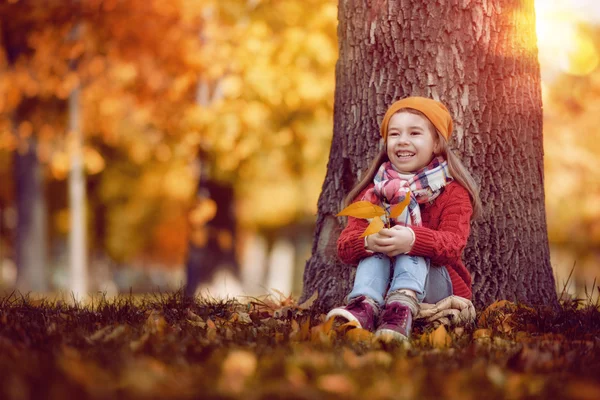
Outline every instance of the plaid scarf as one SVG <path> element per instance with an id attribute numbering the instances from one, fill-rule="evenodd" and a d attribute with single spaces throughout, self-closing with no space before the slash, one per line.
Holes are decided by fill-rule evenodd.
<path id="1" fill-rule="evenodd" d="M 382 164 L 374 178 L 374 187 L 368 190 L 362 199 L 381 206 L 389 213 L 392 206 L 403 201 L 408 193 L 410 197 L 410 203 L 396 220 L 397 224 L 421 226 L 421 218 L 419 205 L 433 200 L 441 193 L 441 188 L 454 180 L 449 173 L 447 161 L 440 157 L 436 157 L 426 166 L 413 175 L 400 174 L 389 161 Z"/>

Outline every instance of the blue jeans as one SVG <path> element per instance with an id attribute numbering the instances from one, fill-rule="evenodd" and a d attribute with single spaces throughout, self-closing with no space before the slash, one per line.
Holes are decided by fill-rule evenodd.
<path id="1" fill-rule="evenodd" d="M 379 305 L 384 305 L 386 294 L 401 289 L 410 289 L 416 293 L 418 302 L 435 303 L 444 298 L 452 295 L 452 284 L 446 267 L 430 267 L 429 259 L 415 256 L 401 255 L 391 258 L 382 253 L 377 253 L 365 258 L 360 261 L 357 268 L 353 289 L 347 299 L 365 295 L 377 301 Z"/>

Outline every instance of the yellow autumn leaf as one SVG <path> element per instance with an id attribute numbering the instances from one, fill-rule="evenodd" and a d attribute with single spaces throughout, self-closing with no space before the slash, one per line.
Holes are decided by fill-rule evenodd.
<path id="1" fill-rule="evenodd" d="M 353 203 L 338 213 L 337 216 L 350 216 L 358 218 L 372 218 L 384 215 L 385 211 L 382 207 L 375 205 L 370 202 L 366 201 L 359 201 L 354 203 Z"/>
<path id="2" fill-rule="evenodd" d="M 403 201 L 394 206 L 390 211 L 390 218 L 395 218 L 399 217 L 407 206 L 409 205 L 410 201 L 410 192 L 407 192 L 407 193 Z"/>
<path id="3" fill-rule="evenodd" d="M 372 234 L 379 232 L 384 226 L 384 224 L 380 217 L 375 217 L 361 236 L 361 237 L 365 237 Z"/>
<path id="4" fill-rule="evenodd" d="M 440 324 L 441 325 L 430 334 L 431 345 L 435 348 L 441 349 L 450 347 L 452 344 L 452 338 L 448 333 L 444 325 Z"/>
<path id="5" fill-rule="evenodd" d="M 345 335 L 347 339 L 352 342 L 359 343 L 364 342 L 362 343 L 367 343 L 372 341 L 374 336 L 373 333 L 367 330 L 359 328 L 354 328 L 356 329 L 351 329 L 347 331 Z"/>

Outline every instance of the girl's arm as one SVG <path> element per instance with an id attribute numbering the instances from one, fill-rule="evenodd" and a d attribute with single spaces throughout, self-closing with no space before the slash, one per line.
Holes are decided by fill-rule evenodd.
<path id="1" fill-rule="evenodd" d="M 338 256 L 343 263 L 354 265 L 357 265 L 360 260 L 373 254 L 369 252 L 365 249 L 365 242 L 363 237 L 361 237 L 362 233 L 366 230 L 368 224 L 367 220 L 352 217 L 348 217 L 348 224 L 345 229 L 341 232 L 337 242 L 337 248 Z"/>
<path id="2" fill-rule="evenodd" d="M 411 226 L 415 234 L 415 242 L 408 255 L 420 256 L 429 258 L 433 264 L 440 265 L 446 265 L 454 262 L 462 257 L 462 253 L 466 245 L 470 230 L 470 219 L 473 211 L 468 192 L 461 185 L 456 185 L 453 191 L 447 193 L 446 200 L 440 217 L 441 221 L 437 230 L 432 229 L 421 226 Z"/>
<path id="3" fill-rule="evenodd" d="M 337 243 L 337 250 L 339 259 L 346 264 L 357 265 L 361 259 L 372 255 L 373 253 L 365 249 L 365 240 L 361 236 L 366 229 L 369 223 L 366 219 L 350 217 L 348 217 L 348 223 L 339 236 Z M 362 199 L 367 190 L 373 187 L 373 184 L 370 184 L 360 192 L 353 201 L 353 203 Z"/>

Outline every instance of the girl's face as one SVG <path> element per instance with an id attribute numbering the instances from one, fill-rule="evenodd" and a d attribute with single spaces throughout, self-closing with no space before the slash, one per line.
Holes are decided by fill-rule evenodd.
<path id="1" fill-rule="evenodd" d="M 404 111 L 400 111 L 392 116 L 389 122 L 387 140 L 387 154 L 390 161 L 398 171 L 405 173 L 413 173 L 429 164 L 433 158 L 438 146 L 438 142 L 437 135 L 431 123 L 425 117 Z"/>

